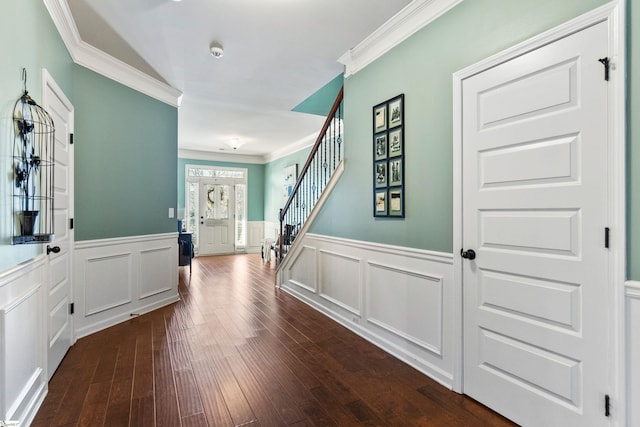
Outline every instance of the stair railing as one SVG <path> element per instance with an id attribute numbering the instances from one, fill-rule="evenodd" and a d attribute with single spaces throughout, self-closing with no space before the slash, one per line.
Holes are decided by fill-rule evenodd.
<path id="1" fill-rule="evenodd" d="M 343 88 L 341 88 L 323 126 L 291 192 L 289 198 L 279 213 L 280 229 L 277 259 L 280 264 L 317 202 L 343 156 Z"/>

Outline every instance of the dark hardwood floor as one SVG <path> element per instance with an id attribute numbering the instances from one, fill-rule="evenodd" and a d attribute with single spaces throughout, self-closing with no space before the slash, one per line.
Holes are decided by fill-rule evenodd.
<path id="1" fill-rule="evenodd" d="M 181 301 L 79 340 L 70 350 L 49 384 L 49 393 L 34 421 L 33 426 L 294 426 L 510 426 L 514 425 L 473 400 L 450 391 L 287 294 L 274 288 L 274 269 L 257 255 L 196 257 L 191 278 L 188 268 L 181 267 L 179 288 Z"/>

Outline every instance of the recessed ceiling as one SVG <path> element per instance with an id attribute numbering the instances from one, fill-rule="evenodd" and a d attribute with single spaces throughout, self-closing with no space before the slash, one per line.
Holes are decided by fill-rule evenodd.
<path id="1" fill-rule="evenodd" d="M 408 4 L 409 0 L 67 0 L 82 40 L 145 73 L 182 91 L 184 95 L 178 112 L 179 122 L 179 148 L 218 152 L 226 150 L 235 154 L 266 155 L 314 138 L 322 125 L 323 117 L 290 111 L 342 72 L 344 68 L 336 59 L 360 42 Z M 213 58 L 209 48 L 214 41 L 224 48 L 223 58 Z M 231 141 L 240 141 L 241 145 L 236 151 L 230 148 Z"/>

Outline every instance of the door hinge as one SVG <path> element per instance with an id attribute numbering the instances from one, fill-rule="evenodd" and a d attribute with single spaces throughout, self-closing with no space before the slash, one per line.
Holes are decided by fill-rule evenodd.
<path id="1" fill-rule="evenodd" d="M 69 220 L 69 228 L 70 230 L 74 229 L 74 220 L 75 219 L 71 218 Z"/>
<path id="2" fill-rule="evenodd" d="M 69 306 L 69 312 L 72 316 L 74 314 L 75 310 L 75 303 L 70 303 Z"/>
<path id="3" fill-rule="evenodd" d="M 75 134 L 71 133 L 69 135 L 69 144 L 72 145 L 74 144 L 74 135 Z"/>
<path id="4" fill-rule="evenodd" d="M 610 416 L 610 397 L 609 395 L 605 395 L 604 404 L 605 416 L 608 417 Z"/>
<path id="5" fill-rule="evenodd" d="M 603 64 L 604 68 L 604 77 L 605 81 L 609 81 L 610 61 L 611 60 L 607 57 L 603 58 L 598 59 L 599 62 Z"/>
<path id="6" fill-rule="evenodd" d="M 605 248 L 607 248 L 607 250 L 610 246 L 610 231 L 609 227 L 605 227 L 605 233 L 604 240 Z"/>

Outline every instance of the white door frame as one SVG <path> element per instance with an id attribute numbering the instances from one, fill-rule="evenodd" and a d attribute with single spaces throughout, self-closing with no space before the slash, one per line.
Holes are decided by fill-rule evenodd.
<path id="1" fill-rule="evenodd" d="M 189 195 L 188 191 L 189 183 L 197 183 L 198 187 L 198 198 L 200 195 L 200 185 L 207 180 L 223 180 L 232 181 L 234 186 L 238 184 L 245 184 L 245 199 L 243 217 L 244 215 L 244 226 L 246 231 L 249 222 L 247 218 L 248 206 L 248 168 L 219 166 L 213 165 L 205 165 L 185 164 L 185 178 L 184 185 L 185 205 L 183 217 L 185 222 L 188 224 L 189 206 Z M 204 169 L 212 172 L 211 176 L 203 176 L 189 177 L 189 169 Z M 243 178 L 236 178 L 225 176 L 217 176 L 216 171 L 243 172 Z M 199 246 L 199 231 L 194 238 L 194 245 L 196 245 L 196 250 Z M 234 245 L 238 251 L 236 243 L 237 232 L 234 229 Z M 199 211 L 196 217 L 199 229 Z M 237 213 L 234 205 L 234 215 L 237 215 Z M 245 246 L 246 248 L 246 239 Z"/>
<path id="2" fill-rule="evenodd" d="M 454 373 L 453 390 L 463 393 L 463 303 L 462 260 L 458 253 L 462 245 L 463 204 L 462 199 L 462 85 L 464 80 L 476 74 L 599 22 L 608 21 L 611 69 L 609 84 L 609 108 L 608 181 L 609 201 L 608 205 L 609 227 L 611 231 L 610 254 L 609 258 L 611 291 L 609 304 L 612 315 L 611 323 L 613 327 L 609 342 L 612 372 L 611 397 L 613 425 L 624 425 L 626 411 L 625 344 L 625 327 L 624 285 L 626 274 L 625 185 L 625 24 L 625 0 L 615 0 L 526 41 L 457 72 L 453 76 L 453 240 L 454 256 L 453 260 L 454 298 L 454 336 L 458 337 L 454 345 Z"/>

